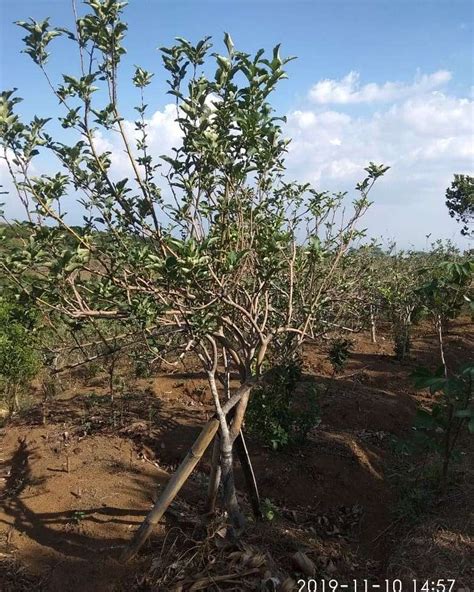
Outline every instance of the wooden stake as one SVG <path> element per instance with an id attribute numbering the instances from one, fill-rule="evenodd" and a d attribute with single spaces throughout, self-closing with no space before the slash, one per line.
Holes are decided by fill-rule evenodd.
<path id="1" fill-rule="evenodd" d="M 242 430 L 241 430 L 234 443 L 244 476 L 254 516 L 258 519 L 262 519 L 262 514 L 260 504 L 260 500 L 255 473 L 254 473 L 250 458 Z"/>
<path id="2" fill-rule="evenodd" d="M 206 514 L 214 514 L 218 491 L 221 479 L 220 452 L 220 439 L 218 435 L 216 435 L 214 441 L 211 464 L 211 472 L 210 472 L 206 506 Z"/>

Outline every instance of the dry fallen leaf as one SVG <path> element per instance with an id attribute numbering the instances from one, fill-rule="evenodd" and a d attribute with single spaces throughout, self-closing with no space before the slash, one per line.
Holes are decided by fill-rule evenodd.
<path id="1" fill-rule="evenodd" d="M 296 591 L 296 581 L 289 577 L 284 580 L 281 584 L 278 589 L 278 592 L 294 592 L 295 589 Z"/>
<path id="2" fill-rule="evenodd" d="M 251 567 L 255 567 L 255 568 L 263 566 L 265 563 L 265 556 L 262 554 L 255 553 L 250 559 L 248 563 Z"/>
<path id="3" fill-rule="evenodd" d="M 311 576 L 315 576 L 315 565 L 312 560 L 307 557 L 307 555 L 300 551 L 295 553 L 292 557 L 293 561 L 300 570 L 302 572 L 306 575 Z"/>

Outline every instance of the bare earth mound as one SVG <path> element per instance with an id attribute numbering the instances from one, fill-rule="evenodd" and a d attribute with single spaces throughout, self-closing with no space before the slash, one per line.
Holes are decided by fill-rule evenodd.
<path id="1" fill-rule="evenodd" d="M 116 559 L 199 431 L 210 410 L 200 375 L 191 374 L 164 374 L 151 380 L 140 380 L 115 404 L 113 412 L 100 380 L 86 382 L 76 377 L 52 407 L 45 426 L 36 407 L 5 425 L 1 432 L 0 587 L 2 591 L 42 590 L 49 591 L 166 590 L 179 580 L 187 590 L 201 577 L 201 589 L 250 590 L 272 575 L 297 578 L 299 572 L 292 557 L 300 550 L 316 565 L 318 577 L 351 578 L 431 578 L 438 565 L 443 577 L 458 578 L 459 587 L 471 586 L 474 574 L 468 560 L 473 551 L 472 510 L 472 444 L 463 443 L 463 462 L 457 467 L 453 487 L 422 523 L 404 524 L 396 516 L 399 492 L 392 478 L 398 466 L 392 447 L 393 438 L 407 438 L 418 399 L 427 396 L 414 390 L 409 374 L 419 365 L 436 366 L 436 337 L 425 327 L 419 329 L 411 360 L 402 365 L 392 359 L 388 340 L 373 345 L 365 334 L 354 337 L 354 353 L 342 375 L 330 381 L 330 368 L 324 355 L 308 347 L 305 352 L 305 374 L 299 388 L 303 390 L 310 381 L 320 384 L 321 423 L 312 433 L 306 445 L 278 454 L 250 439 L 249 446 L 263 500 L 268 498 L 276 516 L 271 522 L 250 523 L 245 542 L 250 548 L 223 552 L 207 541 L 206 555 L 187 551 L 199 538 L 195 531 L 202 508 L 209 463 L 207 455 L 138 560 L 125 566 Z M 448 363 L 457 364 L 473 357 L 469 323 L 465 319 L 455 323 L 447 339 Z M 187 541 L 181 549 L 173 547 L 175 566 L 163 555 L 174 540 L 178 544 L 177 532 Z M 222 563 L 233 552 L 233 560 Z M 181 565 L 177 559 L 187 553 Z"/>

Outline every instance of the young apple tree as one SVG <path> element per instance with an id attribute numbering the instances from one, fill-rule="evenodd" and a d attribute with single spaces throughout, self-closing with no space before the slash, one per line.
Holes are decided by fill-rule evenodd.
<path id="1" fill-rule="evenodd" d="M 121 115 L 119 97 L 119 66 L 125 51 L 123 43 L 127 26 L 122 19 L 123 3 L 112 0 L 86 0 L 87 14 L 76 17 L 75 31 L 51 27 L 48 21 L 19 23 L 26 31 L 25 50 L 42 70 L 64 113 L 57 119 L 66 132 L 48 134 L 48 119 L 37 117 L 27 124 L 15 113 L 18 99 L 13 91 L 3 92 L 0 107 L 0 135 L 8 168 L 29 217 L 31 234 L 23 248 L 1 266 L 53 317 L 111 320 L 138 327 L 157 355 L 172 363 L 189 353 L 198 358 L 206 374 L 216 413 L 136 536 L 126 560 L 138 550 L 217 431 L 213 475 L 214 484 L 222 478 L 224 503 L 234 534 L 242 530 L 244 520 L 236 496 L 233 473 L 233 446 L 239 439 L 252 386 L 264 380 L 272 353 L 283 349 L 288 356 L 306 339 L 317 340 L 336 319 L 331 295 L 339 293 L 337 270 L 354 238 L 360 234 L 356 224 L 369 205 L 368 194 L 373 184 L 388 168 L 370 163 L 349 212 L 346 195 L 316 192 L 310 185 L 286 181 L 284 156 L 288 145 L 268 98 L 286 74 L 284 68 L 290 59 L 281 57 L 278 45 L 269 57 L 260 49 L 254 56 L 237 50 L 228 34 L 224 37 L 225 53 L 212 53 L 209 37 L 194 45 L 179 37 L 175 46 L 161 50 L 182 139 L 171 155 L 152 155 L 148 141 L 150 121 L 145 95 L 153 75 L 138 66 L 132 79 L 139 95 L 134 133 Z M 79 51 L 79 74 L 66 74 L 58 84 L 48 73 L 48 50 L 54 38 L 67 36 Z M 113 154 L 99 148 L 99 136 L 119 138 L 130 169 L 119 176 L 112 171 Z M 58 162 L 55 174 L 35 174 L 38 153 L 48 151 Z M 71 226 L 65 213 L 81 206 L 85 219 L 80 227 Z M 33 269 L 36 277 L 33 285 L 21 281 Z"/>

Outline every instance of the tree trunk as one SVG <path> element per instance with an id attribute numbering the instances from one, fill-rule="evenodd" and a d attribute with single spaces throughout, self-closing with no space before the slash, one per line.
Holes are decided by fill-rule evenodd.
<path id="1" fill-rule="evenodd" d="M 110 400 L 112 408 L 114 407 L 115 391 L 114 379 L 115 377 L 115 369 L 116 361 L 115 354 L 112 354 L 109 364 L 108 372 L 109 376 L 109 392 Z"/>
<path id="2" fill-rule="evenodd" d="M 154 527 L 159 521 L 183 485 L 202 456 L 210 442 L 217 432 L 220 422 L 217 418 L 212 418 L 203 428 L 198 438 L 176 472 L 171 478 L 162 494 L 135 534 L 131 542 L 124 550 L 120 560 L 127 562 L 135 556 L 146 541 L 152 532 Z M 240 400 L 243 395 L 252 383 L 244 383 L 221 408 L 222 413 L 227 414 Z"/>
<path id="3" fill-rule="evenodd" d="M 449 377 L 448 376 L 448 371 L 444 351 L 443 332 L 443 328 L 441 315 L 437 315 L 435 320 L 435 324 L 437 331 L 439 350 L 445 378 Z"/>
<path id="4" fill-rule="evenodd" d="M 245 520 L 240 508 L 236 492 L 233 467 L 233 444 L 228 436 L 224 435 L 221 438 L 221 464 L 223 491 L 223 498 L 224 504 L 229 516 L 231 524 L 231 537 L 236 537 L 241 533 L 245 525 Z"/>
<path id="5" fill-rule="evenodd" d="M 233 443 L 240 433 L 242 426 L 248 402 L 251 390 L 251 386 L 249 386 L 243 390 L 241 398 L 239 402 L 236 406 L 235 415 L 234 415 L 230 432 L 230 436 Z"/>
<path id="6" fill-rule="evenodd" d="M 235 408 L 231 426 L 227 433 L 221 434 L 221 462 L 224 504 L 231 520 L 232 529 L 231 536 L 236 536 L 241 533 L 245 525 L 245 519 L 241 511 L 237 498 L 234 476 L 233 465 L 233 446 L 237 439 L 241 437 L 241 430 L 250 394 L 251 390 L 250 384 L 246 389 L 243 384 L 240 388 L 242 391 L 242 395 Z M 246 480 L 248 485 L 247 477 L 250 477 L 250 491 L 256 490 L 256 486 L 255 479 L 246 448 L 241 446 L 239 451 L 243 452 L 244 462 L 244 475 L 247 470 Z M 251 494 L 251 499 L 255 496 Z M 236 446 L 238 451 L 239 445 Z M 256 493 L 258 499 L 258 491 Z"/>
<path id="7" fill-rule="evenodd" d="M 374 311 L 372 305 L 370 308 L 370 317 L 371 335 L 371 339 L 372 343 L 377 343 L 376 338 L 376 327 Z"/>
<path id="8" fill-rule="evenodd" d="M 221 404 L 216 383 L 216 365 L 211 369 L 207 371 L 208 379 L 216 410 L 220 425 L 220 458 L 221 474 L 223 489 L 223 496 L 224 506 L 228 513 L 231 525 L 229 535 L 233 538 L 239 535 L 243 529 L 245 524 L 245 520 L 239 505 L 235 485 L 233 466 L 233 446 L 236 436 L 238 436 L 242 422 L 251 387 L 243 388 L 243 385 L 238 389 L 241 394 L 239 399 L 236 404 L 236 409 L 232 424 L 229 428 L 230 419 L 227 416 Z M 225 403 L 229 405 L 232 398 Z"/>
<path id="9" fill-rule="evenodd" d="M 18 393 L 18 386 L 14 383 L 8 387 L 8 401 L 9 411 L 10 415 L 18 411 L 20 407 Z"/>
<path id="10" fill-rule="evenodd" d="M 262 515 L 260 507 L 260 500 L 256 478 L 253 469 L 242 431 L 236 439 L 234 445 L 243 473 L 253 513 L 256 519 L 260 519 Z M 220 461 L 221 461 L 219 437 L 216 435 L 214 442 L 206 505 L 206 514 L 214 514 L 216 505 L 219 487 L 221 481 L 222 471 Z"/>

